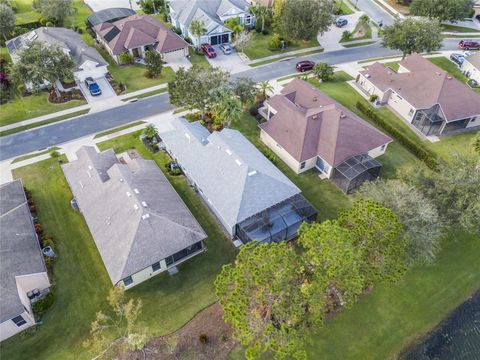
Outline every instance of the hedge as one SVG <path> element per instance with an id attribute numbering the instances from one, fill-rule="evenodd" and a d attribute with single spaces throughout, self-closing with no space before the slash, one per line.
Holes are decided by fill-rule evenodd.
<path id="1" fill-rule="evenodd" d="M 358 101 L 356 104 L 356 108 L 366 116 L 378 126 L 385 131 L 390 135 L 397 141 L 405 147 L 414 155 L 419 159 L 423 161 L 431 170 L 436 170 L 438 166 L 438 162 L 436 156 L 429 151 L 414 142 L 407 137 L 400 131 L 391 125 L 382 117 L 370 106 Z"/>

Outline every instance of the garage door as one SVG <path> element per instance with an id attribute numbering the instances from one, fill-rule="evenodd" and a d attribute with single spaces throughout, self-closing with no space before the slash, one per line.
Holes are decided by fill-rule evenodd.
<path id="1" fill-rule="evenodd" d="M 183 48 L 179 50 L 166 53 L 163 54 L 163 60 L 167 62 L 170 61 L 174 61 L 185 56 Z"/>
<path id="2" fill-rule="evenodd" d="M 229 35 L 227 34 L 223 34 L 219 35 L 215 35 L 210 37 L 210 44 L 213 45 L 217 45 L 230 42 L 229 41 Z"/>

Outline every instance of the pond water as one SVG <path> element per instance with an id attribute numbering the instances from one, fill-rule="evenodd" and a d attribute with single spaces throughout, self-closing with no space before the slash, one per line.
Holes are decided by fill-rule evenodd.
<path id="1" fill-rule="evenodd" d="M 475 295 L 457 308 L 450 316 L 441 323 L 439 327 L 435 330 L 421 343 L 414 346 L 400 358 L 404 360 L 480 360 L 480 289 Z"/>

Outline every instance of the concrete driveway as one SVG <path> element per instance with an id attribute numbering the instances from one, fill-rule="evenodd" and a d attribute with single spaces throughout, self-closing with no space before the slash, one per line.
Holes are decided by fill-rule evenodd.
<path id="1" fill-rule="evenodd" d="M 105 9 L 110 8 L 130 8 L 130 1 L 128 0 L 84 0 L 84 1 L 94 12 Z M 140 6 L 138 4 L 138 0 L 131 0 L 131 5 L 133 10 L 138 11 L 136 10 L 140 10 Z"/>
<path id="2" fill-rule="evenodd" d="M 234 73 L 251 69 L 248 65 L 243 62 L 238 54 L 235 50 L 229 55 L 225 55 L 219 46 L 213 46 L 217 54 L 217 57 L 212 59 L 208 58 L 207 59 L 212 66 L 220 68 L 233 74 Z"/>
<path id="3" fill-rule="evenodd" d="M 89 104 L 99 102 L 108 99 L 114 98 L 117 96 L 115 92 L 106 78 L 103 77 L 95 79 L 95 80 L 99 86 L 102 91 L 102 94 L 97 96 L 92 96 L 86 86 L 84 82 L 79 83 L 80 88 L 86 99 Z"/>
<path id="4" fill-rule="evenodd" d="M 171 61 L 173 60 L 166 62 L 165 66 L 170 67 L 171 67 L 174 72 L 178 71 L 180 67 L 182 67 L 186 69 L 190 68 L 192 65 L 190 61 L 185 57 L 184 57 Z"/>
<path id="5" fill-rule="evenodd" d="M 346 15 L 340 16 L 348 21 L 347 25 L 341 28 L 340 28 L 333 24 L 328 32 L 324 33 L 321 37 L 320 33 L 317 38 L 319 43 L 323 47 L 325 52 L 329 51 L 333 51 L 343 49 L 343 46 L 339 42 L 341 39 L 344 31 L 353 31 L 359 19 L 364 13 L 362 12 L 357 12 L 350 15 Z"/>

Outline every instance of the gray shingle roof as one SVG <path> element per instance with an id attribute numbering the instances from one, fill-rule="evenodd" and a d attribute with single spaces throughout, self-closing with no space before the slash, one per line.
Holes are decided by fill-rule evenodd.
<path id="1" fill-rule="evenodd" d="M 200 20 L 204 20 L 204 25 L 208 27 L 207 17 L 213 22 L 214 22 L 221 26 L 223 23 L 219 17 L 234 7 L 241 11 L 247 11 L 249 4 L 243 0 L 171 0 L 169 4 L 177 15 L 177 20 L 188 28 L 192 20 L 196 19 Z"/>
<path id="2" fill-rule="evenodd" d="M 32 41 L 39 41 L 50 44 L 57 44 L 63 48 L 69 49 L 69 53 L 78 68 L 88 60 L 97 63 L 97 66 L 102 66 L 107 65 L 107 63 L 95 48 L 89 46 L 81 39 L 80 35 L 71 29 L 52 27 L 42 27 L 28 33 L 12 39 L 6 43 L 10 55 L 14 58 L 17 56 L 18 52 L 27 46 Z"/>
<path id="3" fill-rule="evenodd" d="M 190 123 L 182 118 L 170 120 L 174 130 L 165 132 L 160 135 L 166 146 L 207 198 L 226 223 L 233 226 L 255 214 L 300 193 L 299 189 L 238 131 L 229 129 L 225 129 L 211 134 L 198 122 Z"/>
<path id="4" fill-rule="evenodd" d="M 206 234 L 158 167 L 153 161 L 140 159 L 130 160 L 125 164 L 119 162 L 111 149 L 98 154 L 93 147 L 81 147 L 77 154 L 79 160 L 63 165 L 63 170 L 72 191 L 84 216 L 113 284 L 171 255 L 206 238 Z"/>
<path id="5" fill-rule="evenodd" d="M 18 315 L 24 311 L 22 302 L 20 300 L 15 277 L 17 276 L 45 272 L 46 271 L 38 240 L 35 231 L 21 181 L 17 180 L 6 184 L 0 185 L 0 323 Z"/>

